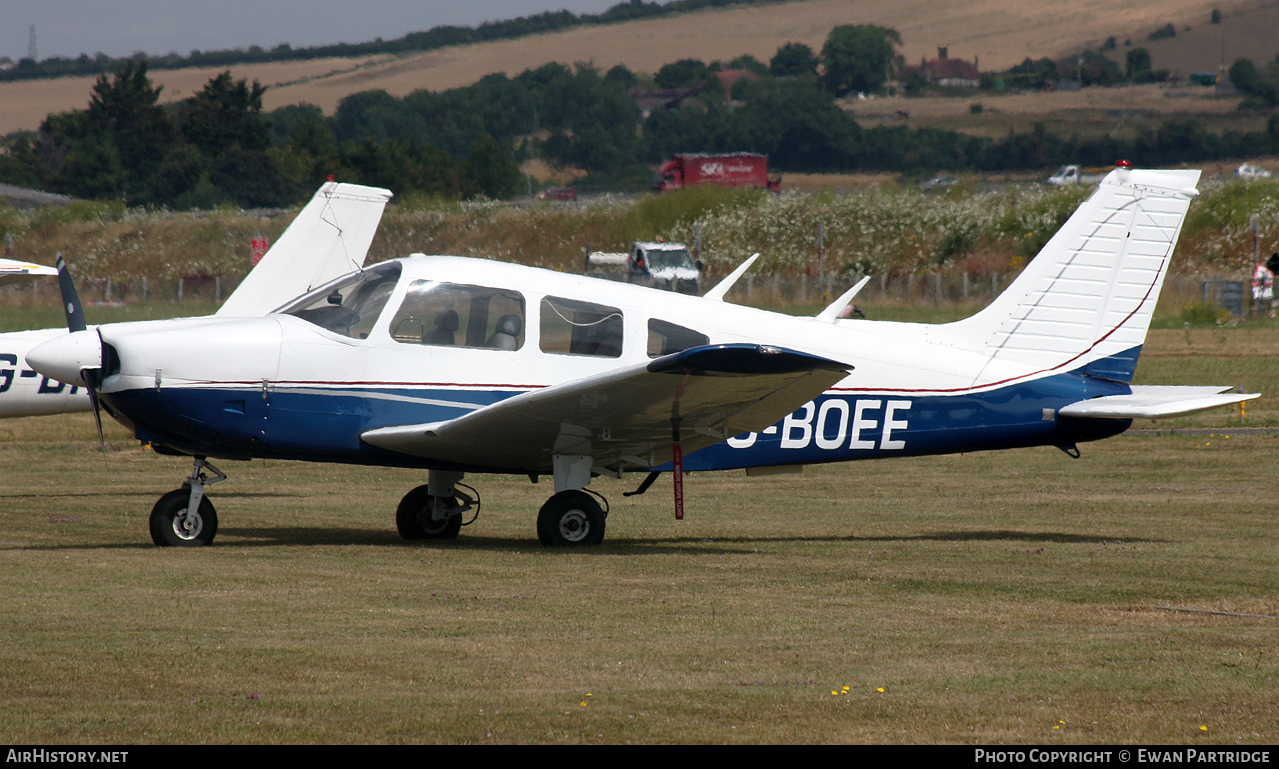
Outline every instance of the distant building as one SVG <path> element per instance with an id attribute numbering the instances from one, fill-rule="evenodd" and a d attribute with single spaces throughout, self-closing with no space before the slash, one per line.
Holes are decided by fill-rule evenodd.
<path id="1" fill-rule="evenodd" d="M 931 60 L 921 59 L 921 65 L 903 68 L 902 77 L 903 81 L 914 72 L 922 71 L 931 85 L 951 87 L 978 87 L 980 83 L 980 74 L 977 57 L 970 63 L 962 59 L 948 57 L 948 47 L 938 47 L 938 58 Z"/>
<path id="2" fill-rule="evenodd" d="M 1214 96 L 1231 97 L 1243 96 L 1243 94 L 1234 84 L 1230 77 L 1228 68 L 1223 64 L 1218 67 L 1215 78 L 1214 91 Z"/>
<path id="3" fill-rule="evenodd" d="M 641 113 L 642 119 L 647 119 L 652 112 L 660 110 L 671 110 L 678 109 L 684 100 L 699 95 L 703 89 L 698 88 L 694 89 L 678 89 L 650 90 L 640 89 L 632 90 L 628 94 Z"/>
<path id="4" fill-rule="evenodd" d="M 48 205 L 64 205 L 74 200 L 68 196 L 23 188 L 7 184 L 0 183 L 0 200 L 7 203 L 17 209 L 28 210 L 36 209 Z"/>
<path id="5" fill-rule="evenodd" d="M 757 81 L 761 79 L 759 75 L 749 70 L 741 69 L 720 70 L 714 74 L 723 90 L 725 100 L 730 100 L 733 86 L 738 82 L 744 79 Z"/>

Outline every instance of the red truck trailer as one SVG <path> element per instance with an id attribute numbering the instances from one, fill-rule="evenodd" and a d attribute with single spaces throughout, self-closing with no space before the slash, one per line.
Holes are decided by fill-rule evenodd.
<path id="1" fill-rule="evenodd" d="M 659 192 L 674 190 L 684 187 L 704 184 L 771 189 L 779 188 L 781 180 L 769 177 L 767 156 L 748 153 L 735 153 L 718 155 L 693 153 L 675 155 L 659 167 L 653 181 L 653 190 Z"/>

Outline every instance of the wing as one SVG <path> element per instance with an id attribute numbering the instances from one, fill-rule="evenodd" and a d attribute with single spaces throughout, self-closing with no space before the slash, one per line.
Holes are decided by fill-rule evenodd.
<path id="1" fill-rule="evenodd" d="M 671 461 L 673 444 L 672 419 L 679 419 L 682 448 L 688 453 L 745 432 L 758 431 L 776 422 L 845 377 L 851 366 L 797 351 L 752 344 L 729 344 L 693 348 L 641 364 L 522 394 L 449 421 L 374 429 L 360 436 L 369 444 L 389 450 L 450 463 L 515 472 L 550 473 L 555 454 L 591 456 L 595 466 L 617 471 L 627 466 L 646 469 Z"/>
<path id="2" fill-rule="evenodd" d="M 1149 419 L 1179 417 L 1222 406 L 1230 405 L 1258 397 L 1258 393 L 1248 394 L 1229 392 L 1234 388 L 1183 386 L 1133 386 L 1131 394 L 1099 397 L 1074 403 L 1059 410 L 1059 415 L 1072 417 L 1122 419 L 1149 418 Z"/>
<path id="3" fill-rule="evenodd" d="M 57 275 L 57 270 L 51 267 L 9 259 L 0 259 L 0 285 L 4 285 L 18 281 L 21 277 L 31 275 Z"/>

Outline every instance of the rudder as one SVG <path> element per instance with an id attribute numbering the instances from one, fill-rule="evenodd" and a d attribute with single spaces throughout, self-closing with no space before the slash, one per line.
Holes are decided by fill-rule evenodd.
<path id="1" fill-rule="evenodd" d="M 1183 222 L 1200 174 L 1198 170 L 1152 171 L 1120 167 L 1110 173 L 1006 290 L 991 305 L 969 319 L 946 325 L 944 335 L 955 343 L 982 351 L 992 359 L 1033 366 L 1038 370 L 1063 370 L 1083 367 L 1090 375 L 1130 382 Z"/>

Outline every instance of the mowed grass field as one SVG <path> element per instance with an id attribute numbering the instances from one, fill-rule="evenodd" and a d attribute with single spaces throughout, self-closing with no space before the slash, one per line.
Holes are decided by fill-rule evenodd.
<path id="1" fill-rule="evenodd" d="M 1141 432 L 1083 446 L 1077 461 L 1052 448 L 814 467 L 799 475 L 748 478 L 739 472 L 689 475 L 686 520 L 674 521 L 668 476 L 641 497 L 622 497 L 640 478 L 592 483 L 613 503 L 605 546 L 587 551 L 546 551 L 535 540 L 534 515 L 552 487 L 513 477 L 469 477 L 485 500 L 479 519 L 453 543 L 406 543 L 394 532 L 394 507 L 423 472 L 271 461 L 221 462 L 232 479 L 208 489 L 222 523 L 215 546 L 197 550 L 155 549 L 147 533 L 147 515 L 158 495 L 178 486 L 190 464 L 141 449 L 118 425 L 108 424 L 105 457 L 88 414 L 0 421 L 0 683 L 0 735 L 8 743 L 1017 743 L 1272 744 L 1279 740 L 1279 557 L 1277 435 L 1239 430 L 1239 414 L 1229 409 L 1182 423 L 1206 433 Z M 1279 385 L 1279 330 L 1263 327 L 1156 330 L 1147 342 L 1139 381 L 1242 384 L 1269 394 L 1249 407 L 1244 424 L 1271 424 Z"/>

